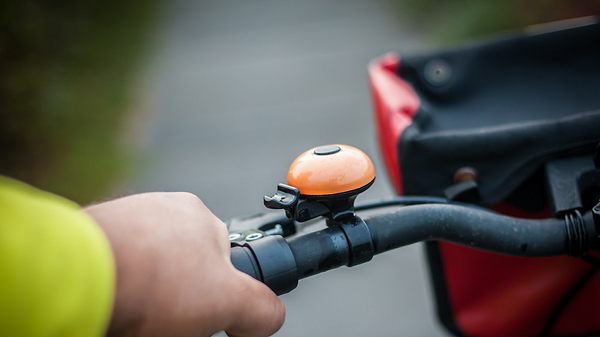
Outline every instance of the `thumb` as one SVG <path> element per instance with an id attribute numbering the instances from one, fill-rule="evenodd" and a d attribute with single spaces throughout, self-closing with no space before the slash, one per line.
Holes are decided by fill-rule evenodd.
<path id="1" fill-rule="evenodd" d="M 272 335 L 281 328 L 285 319 L 285 308 L 282 301 L 264 284 L 243 273 L 236 271 L 237 277 L 235 294 L 237 293 L 233 311 L 234 317 L 231 318 L 230 324 L 225 331 L 231 337 L 263 337 Z"/>

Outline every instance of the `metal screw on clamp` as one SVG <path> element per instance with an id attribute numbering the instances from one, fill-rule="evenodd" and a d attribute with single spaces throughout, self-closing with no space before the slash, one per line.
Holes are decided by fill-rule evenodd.
<path id="1" fill-rule="evenodd" d="M 242 234 L 235 232 L 233 232 L 229 234 L 229 240 L 232 241 L 238 240 L 238 239 L 242 237 Z"/>
<path id="2" fill-rule="evenodd" d="M 259 239 L 263 237 L 263 234 L 259 233 L 252 233 L 248 235 L 247 235 L 245 239 L 247 241 L 254 241 Z"/>

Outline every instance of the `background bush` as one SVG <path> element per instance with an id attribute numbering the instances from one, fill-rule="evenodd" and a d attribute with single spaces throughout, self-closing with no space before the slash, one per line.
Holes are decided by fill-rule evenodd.
<path id="1" fill-rule="evenodd" d="M 392 0 L 396 7 L 399 15 L 429 32 L 442 44 L 450 44 L 467 39 L 472 39 L 492 34 L 516 30 L 529 25 L 583 16 L 600 15 L 600 1 L 596 0 L 476 0 Z"/>
<path id="2" fill-rule="evenodd" d="M 154 20 L 157 4 L 155 0 L 80 0 L 46 1 L 11 0 L 0 3 L 0 112 L 0 173 L 20 179 L 81 202 L 87 202 L 102 194 L 126 166 L 126 152 L 120 142 L 127 110 L 130 106 L 132 89 Z"/>

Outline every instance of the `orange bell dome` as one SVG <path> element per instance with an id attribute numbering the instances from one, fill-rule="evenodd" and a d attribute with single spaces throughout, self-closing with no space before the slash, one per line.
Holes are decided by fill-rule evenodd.
<path id="1" fill-rule="evenodd" d="M 335 144 L 317 147 L 306 151 L 297 157 L 290 166 L 288 172 L 288 184 L 299 189 L 300 194 L 308 196 L 322 196 L 339 194 L 359 189 L 372 183 L 375 178 L 375 168 L 370 158 L 362 151 L 352 146 Z"/>

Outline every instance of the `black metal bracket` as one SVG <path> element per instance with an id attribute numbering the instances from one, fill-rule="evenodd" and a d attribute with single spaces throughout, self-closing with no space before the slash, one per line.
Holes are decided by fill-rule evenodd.
<path id="1" fill-rule="evenodd" d="M 298 189 L 292 186 L 280 183 L 278 184 L 276 193 L 271 196 L 264 196 L 263 200 L 265 207 L 272 209 L 282 209 L 286 212 L 286 216 L 289 218 L 299 222 L 304 222 L 317 217 L 330 213 L 331 211 L 326 205 L 315 201 L 300 197 L 300 193 Z"/>
<path id="2" fill-rule="evenodd" d="M 327 225 L 333 225 L 338 223 L 351 221 L 355 219 L 354 204 L 355 200 L 358 194 L 366 190 L 372 185 L 373 181 L 360 188 L 346 192 L 333 195 L 322 195 L 318 196 L 308 195 L 301 195 L 299 190 L 295 187 L 280 183 L 275 194 L 271 196 L 264 196 L 263 200 L 265 207 L 272 209 L 284 209 L 287 217 L 298 222 L 304 222 L 322 216 L 327 216 Z"/>
<path id="3" fill-rule="evenodd" d="M 588 209 L 592 207 L 597 200 L 600 189 L 600 169 L 595 168 L 593 159 L 588 156 L 582 156 L 578 157 L 562 158 L 547 163 L 545 168 L 548 190 L 548 195 L 552 210 L 555 215 L 560 216 L 578 210 Z"/>
<path id="4" fill-rule="evenodd" d="M 593 218 L 596 230 L 596 233 L 599 233 L 599 235 L 598 239 L 600 239 L 600 202 L 598 202 L 592 209 Z"/>
<path id="5" fill-rule="evenodd" d="M 450 186 L 444 190 L 445 197 L 449 200 L 463 202 L 467 203 L 478 204 L 481 198 L 478 185 L 476 181 L 469 180 L 470 181 L 459 182 L 455 184 Z"/>
<path id="6" fill-rule="evenodd" d="M 280 183 L 277 187 L 277 190 L 275 194 L 271 196 L 264 196 L 263 200 L 265 207 L 272 209 L 281 209 L 285 210 L 289 218 L 292 218 L 291 214 L 294 214 L 295 209 L 300 197 L 300 193 L 298 189 L 292 186 Z"/>

